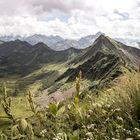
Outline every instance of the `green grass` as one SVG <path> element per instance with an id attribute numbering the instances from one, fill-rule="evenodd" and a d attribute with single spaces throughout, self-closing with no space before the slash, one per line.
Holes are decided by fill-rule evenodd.
<path id="1" fill-rule="evenodd" d="M 65 64 L 49 64 L 47 65 L 43 65 L 41 69 L 37 70 L 30 74 L 25 77 L 22 78 L 17 81 L 17 83 L 18 87 L 16 88 L 20 89 L 21 92 L 22 90 L 22 94 L 23 94 L 28 91 L 30 90 L 31 92 L 35 93 L 40 89 L 44 89 L 50 87 L 58 77 L 59 76 L 65 71 L 67 70 L 67 68 Z"/>
<path id="2" fill-rule="evenodd" d="M 11 108 L 13 113 L 16 118 L 26 118 L 32 115 L 32 112 L 30 110 L 29 103 L 28 105 L 27 98 L 25 97 L 12 97 L 12 108 Z M 6 119 L 6 115 L 2 107 L 2 99 L 0 99 L 0 129 L 2 129 L 7 128 L 7 127 L 10 123 L 11 121 L 8 119 Z"/>
<path id="3" fill-rule="evenodd" d="M 12 97 L 12 110 L 15 116 L 18 117 L 23 117 L 29 114 L 30 114 L 29 105 L 27 101 L 26 97 Z M 5 116 L 5 114 L 3 110 L 2 105 L 0 105 L 0 116 Z"/>
<path id="4" fill-rule="evenodd" d="M 30 111 L 29 106 L 25 97 L 20 97 L 12 98 L 13 103 L 12 104 L 12 110 L 17 118 L 23 117 L 28 117 L 27 122 L 32 124 L 34 132 L 36 136 L 34 139 L 43 140 L 47 139 L 49 140 L 61 138 L 63 140 L 82 140 L 86 139 L 93 140 L 91 139 L 98 140 L 107 140 L 116 139 L 123 140 L 129 138 L 140 139 L 140 116 L 139 112 L 140 106 L 140 74 L 134 74 L 128 75 L 123 75 L 113 84 L 111 88 L 109 88 L 102 90 L 96 95 L 91 91 L 86 90 L 81 94 L 79 98 L 75 97 L 75 100 L 71 99 L 67 100 L 61 104 L 53 104 L 49 105 L 47 109 L 38 113 L 35 115 Z M 4 119 L 0 121 L 1 129 L 5 129 L 11 126 L 8 120 Z M 84 80 L 81 83 L 81 87 L 85 88 L 92 82 Z M 73 83 L 69 83 L 68 88 L 75 85 L 74 81 Z M 63 91 L 67 87 L 63 87 Z M 0 112 L 2 112 L 2 108 L 0 108 Z M 31 114 L 34 116 L 29 117 Z M 4 115 L 3 113 L 0 115 Z"/>
<path id="5" fill-rule="evenodd" d="M 46 89 L 47 88 L 53 85 L 54 82 L 62 73 L 66 71 L 68 67 L 67 66 L 66 64 L 46 64 L 48 65 L 44 65 L 38 70 L 37 70 L 30 74 L 24 77 L 19 77 L 18 75 L 12 76 L 8 76 L 8 78 L 0 78 L 0 88 L 5 81 L 8 90 L 10 94 L 14 94 L 14 93 L 19 96 L 23 96 L 27 94 L 29 90 L 33 93 L 35 93 L 35 94 L 40 90 Z M 0 95 L 1 97 L 1 93 Z"/>

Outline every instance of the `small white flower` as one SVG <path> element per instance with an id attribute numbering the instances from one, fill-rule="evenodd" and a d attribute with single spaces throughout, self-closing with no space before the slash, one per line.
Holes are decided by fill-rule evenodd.
<path id="1" fill-rule="evenodd" d="M 132 134 L 130 130 L 127 130 L 127 134 L 130 135 Z"/>
<path id="2" fill-rule="evenodd" d="M 83 124 L 82 128 L 86 128 L 85 124 L 84 126 Z"/>
<path id="3" fill-rule="evenodd" d="M 86 127 L 89 129 L 94 129 L 95 125 L 96 124 L 91 124 Z"/>
<path id="4" fill-rule="evenodd" d="M 120 139 L 112 138 L 112 140 L 118 140 Z"/>
<path id="5" fill-rule="evenodd" d="M 88 138 L 92 138 L 93 136 L 94 135 L 90 132 L 86 133 L 86 135 Z"/>
<path id="6" fill-rule="evenodd" d="M 52 139 L 54 140 L 63 140 L 65 133 L 58 133 L 55 138 Z"/>
<path id="7" fill-rule="evenodd" d="M 43 129 L 40 133 L 41 136 L 44 137 L 46 132 L 48 131 L 45 129 Z"/>
<path id="8" fill-rule="evenodd" d="M 96 107 L 102 108 L 101 107 L 103 106 L 101 104 L 97 103 L 96 102 Z"/>
<path id="9" fill-rule="evenodd" d="M 117 115 L 117 119 L 123 122 L 123 118 L 118 116 Z"/>
<path id="10" fill-rule="evenodd" d="M 87 114 L 86 117 L 89 118 L 91 116 Z"/>
<path id="11" fill-rule="evenodd" d="M 112 106 L 109 104 L 105 106 L 108 108 L 110 108 Z"/>
<path id="12" fill-rule="evenodd" d="M 89 109 L 88 112 L 90 114 L 94 113 L 93 112 L 93 110 Z"/>
<path id="13" fill-rule="evenodd" d="M 134 128 L 135 131 L 140 132 L 140 129 L 136 128 Z"/>
<path id="14" fill-rule="evenodd" d="M 121 110 L 118 108 L 114 110 L 117 111 L 117 112 Z"/>
<path id="15" fill-rule="evenodd" d="M 126 138 L 126 140 L 135 140 L 132 138 Z"/>

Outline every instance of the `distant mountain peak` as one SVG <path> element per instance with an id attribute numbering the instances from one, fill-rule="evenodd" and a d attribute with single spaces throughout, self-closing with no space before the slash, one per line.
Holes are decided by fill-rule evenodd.
<path id="1" fill-rule="evenodd" d="M 39 48 L 44 48 L 48 50 L 55 51 L 53 50 L 44 43 L 42 42 L 40 42 L 36 44 L 35 43 L 34 47 Z"/>
<path id="2" fill-rule="evenodd" d="M 99 40 L 103 40 L 108 38 L 104 35 L 102 34 L 96 39 Z"/>
<path id="3" fill-rule="evenodd" d="M 105 35 L 105 33 L 98 31 L 100 32 L 98 32 L 95 34 L 96 36 Z"/>
<path id="4" fill-rule="evenodd" d="M 94 42 L 92 45 L 98 43 L 98 42 L 101 43 L 106 44 L 106 42 L 111 43 L 108 37 L 103 34 L 101 34 Z"/>
<path id="5" fill-rule="evenodd" d="M 20 40 L 21 39 L 16 39 L 15 42 L 25 42 Z"/>
<path id="6" fill-rule="evenodd" d="M 49 47 L 54 44 L 63 40 L 65 40 L 63 38 L 59 36 L 55 36 L 51 35 L 49 36 L 38 34 L 34 34 L 34 35 L 26 37 L 24 40 L 28 42 L 33 45 L 38 44 L 36 43 L 42 42 L 49 46 Z"/>
<path id="7" fill-rule="evenodd" d="M 33 46 L 47 46 L 45 43 L 41 42 L 38 43 Z"/>

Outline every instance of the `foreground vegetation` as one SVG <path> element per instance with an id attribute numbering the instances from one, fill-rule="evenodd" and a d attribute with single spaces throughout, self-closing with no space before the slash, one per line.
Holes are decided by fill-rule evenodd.
<path id="1" fill-rule="evenodd" d="M 140 74 L 131 74 L 128 79 L 124 76 L 118 83 L 120 83 L 115 85 L 110 89 L 107 89 L 98 93 L 98 95 L 94 95 L 92 92 L 86 91 L 80 92 L 81 73 L 79 74 L 76 81 L 76 92 L 72 99 L 66 101 L 62 103 L 51 103 L 43 110 L 36 106 L 33 95 L 30 92 L 27 97 L 28 98 L 24 98 L 25 103 L 27 100 L 29 105 L 25 106 L 30 108 L 30 112 L 28 115 L 25 110 L 25 115 L 18 117 L 18 116 L 13 109 L 12 103 L 12 99 L 7 95 L 6 88 L 2 88 L 3 98 L 2 105 L 7 119 L 10 120 L 8 125 L 1 130 L 0 135 L 0 140 L 5 140 L 9 139 L 14 140 L 117 140 L 124 140 L 129 138 L 136 139 L 140 139 L 140 84 Z M 14 108 L 18 107 L 15 104 Z"/>

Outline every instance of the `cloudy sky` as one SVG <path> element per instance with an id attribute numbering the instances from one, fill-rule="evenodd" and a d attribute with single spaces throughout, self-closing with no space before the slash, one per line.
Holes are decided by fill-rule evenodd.
<path id="1" fill-rule="evenodd" d="M 134 39 L 139 39 L 140 35 L 140 0 L 0 0 L 0 35 L 19 35 L 26 36 L 34 34 L 59 35 L 65 38 L 78 38 L 90 34 L 94 34 L 99 31 L 103 32 L 113 37 L 129 38 Z"/>

